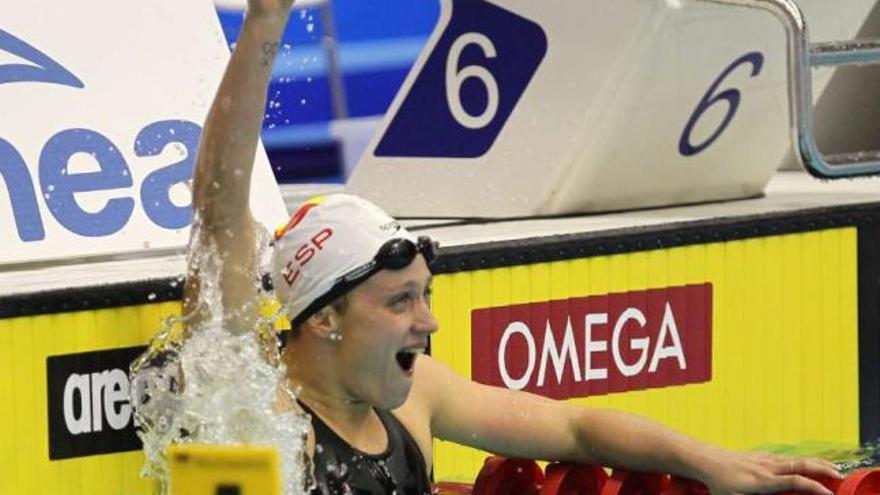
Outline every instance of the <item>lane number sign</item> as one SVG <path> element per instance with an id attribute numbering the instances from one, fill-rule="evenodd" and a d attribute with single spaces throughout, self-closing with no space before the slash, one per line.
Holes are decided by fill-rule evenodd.
<path id="1" fill-rule="evenodd" d="M 399 157 L 425 157 L 476 158 L 486 153 L 492 146 L 538 68 L 547 51 L 547 38 L 543 29 L 536 23 L 484 0 L 452 0 L 452 14 L 449 22 L 375 150 L 376 156 Z"/>
<path id="2" fill-rule="evenodd" d="M 730 124 L 738 109 L 741 99 L 741 91 L 735 88 L 730 88 L 719 92 L 719 87 L 735 70 L 744 65 L 749 65 L 751 69 L 750 76 L 755 77 L 761 73 L 765 57 L 759 52 L 749 52 L 736 60 L 724 69 L 721 73 L 713 82 L 698 104 L 688 121 L 684 129 L 679 142 L 679 151 L 682 156 L 688 157 L 698 154 L 713 144 Z M 716 105 L 726 102 L 727 106 L 725 117 L 717 128 L 709 137 L 698 143 L 694 144 L 692 140 L 692 134 L 699 121 L 706 111 Z"/>

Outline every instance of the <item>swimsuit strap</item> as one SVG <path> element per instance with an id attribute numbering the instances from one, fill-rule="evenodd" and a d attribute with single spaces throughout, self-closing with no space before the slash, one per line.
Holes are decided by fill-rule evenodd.
<path id="1" fill-rule="evenodd" d="M 331 428 L 310 408 L 297 399 L 301 407 L 310 415 L 315 434 L 314 475 L 316 486 L 311 495 L 389 495 L 393 493 L 400 495 L 425 495 L 431 493 L 424 457 L 412 436 L 392 413 L 374 408 L 386 431 L 389 445 L 382 454 L 369 454 L 352 447 Z"/>

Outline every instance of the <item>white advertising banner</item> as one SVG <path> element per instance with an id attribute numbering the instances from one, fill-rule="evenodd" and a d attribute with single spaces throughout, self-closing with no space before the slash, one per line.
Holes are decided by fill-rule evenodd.
<path id="1" fill-rule="evenodd" d="M 0 266 L 56 259 L 82 258 L 184 247 L 191 219 L 191 195 L 187 182 L 191 175 L 202 124 L 230 54 L 211 0 L 156 0 L 133 2 L 34 0 L 6 9 L 0 22 L 0 226 Z M 284 222 L 287 213 L 264 151 L 259 146 L 253 180 L 252 209 L 258 219 L 272 228 Z"/>

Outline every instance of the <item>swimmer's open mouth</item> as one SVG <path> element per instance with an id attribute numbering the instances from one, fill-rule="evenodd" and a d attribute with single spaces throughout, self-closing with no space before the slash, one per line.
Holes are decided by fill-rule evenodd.
<path id="1" fill-rule="evenodd" d="M 412 372 L 414 366 L 415 360 L 417 355 L 424 351 L 421 349 L 411 349 L 409 350 L 404 350 L 396 353 L 395 357 L 399 365 L 404 372 L 408 373 Z"/>

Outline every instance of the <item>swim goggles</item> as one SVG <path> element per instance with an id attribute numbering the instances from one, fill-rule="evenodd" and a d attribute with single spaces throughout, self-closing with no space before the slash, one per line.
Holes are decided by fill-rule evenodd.
<path id="1" fill-rule="evenodd" d="M 384 269 L 399 270 L 408 266 L 420 252 L 430 267 L 435 258 L 438 245 L 427 236 L 419 236 L 415 243 L 408 239 L 400 238 L 390 239 L 382 245 L 372 260 L 356 268 L 337 278 L 330 290 L 317 298 L 311 303 L 298 315 L 293 320 L 294 328 L 302 323 L 309 317 L 334 300 L 352 289 L 376 273 Z"/>

